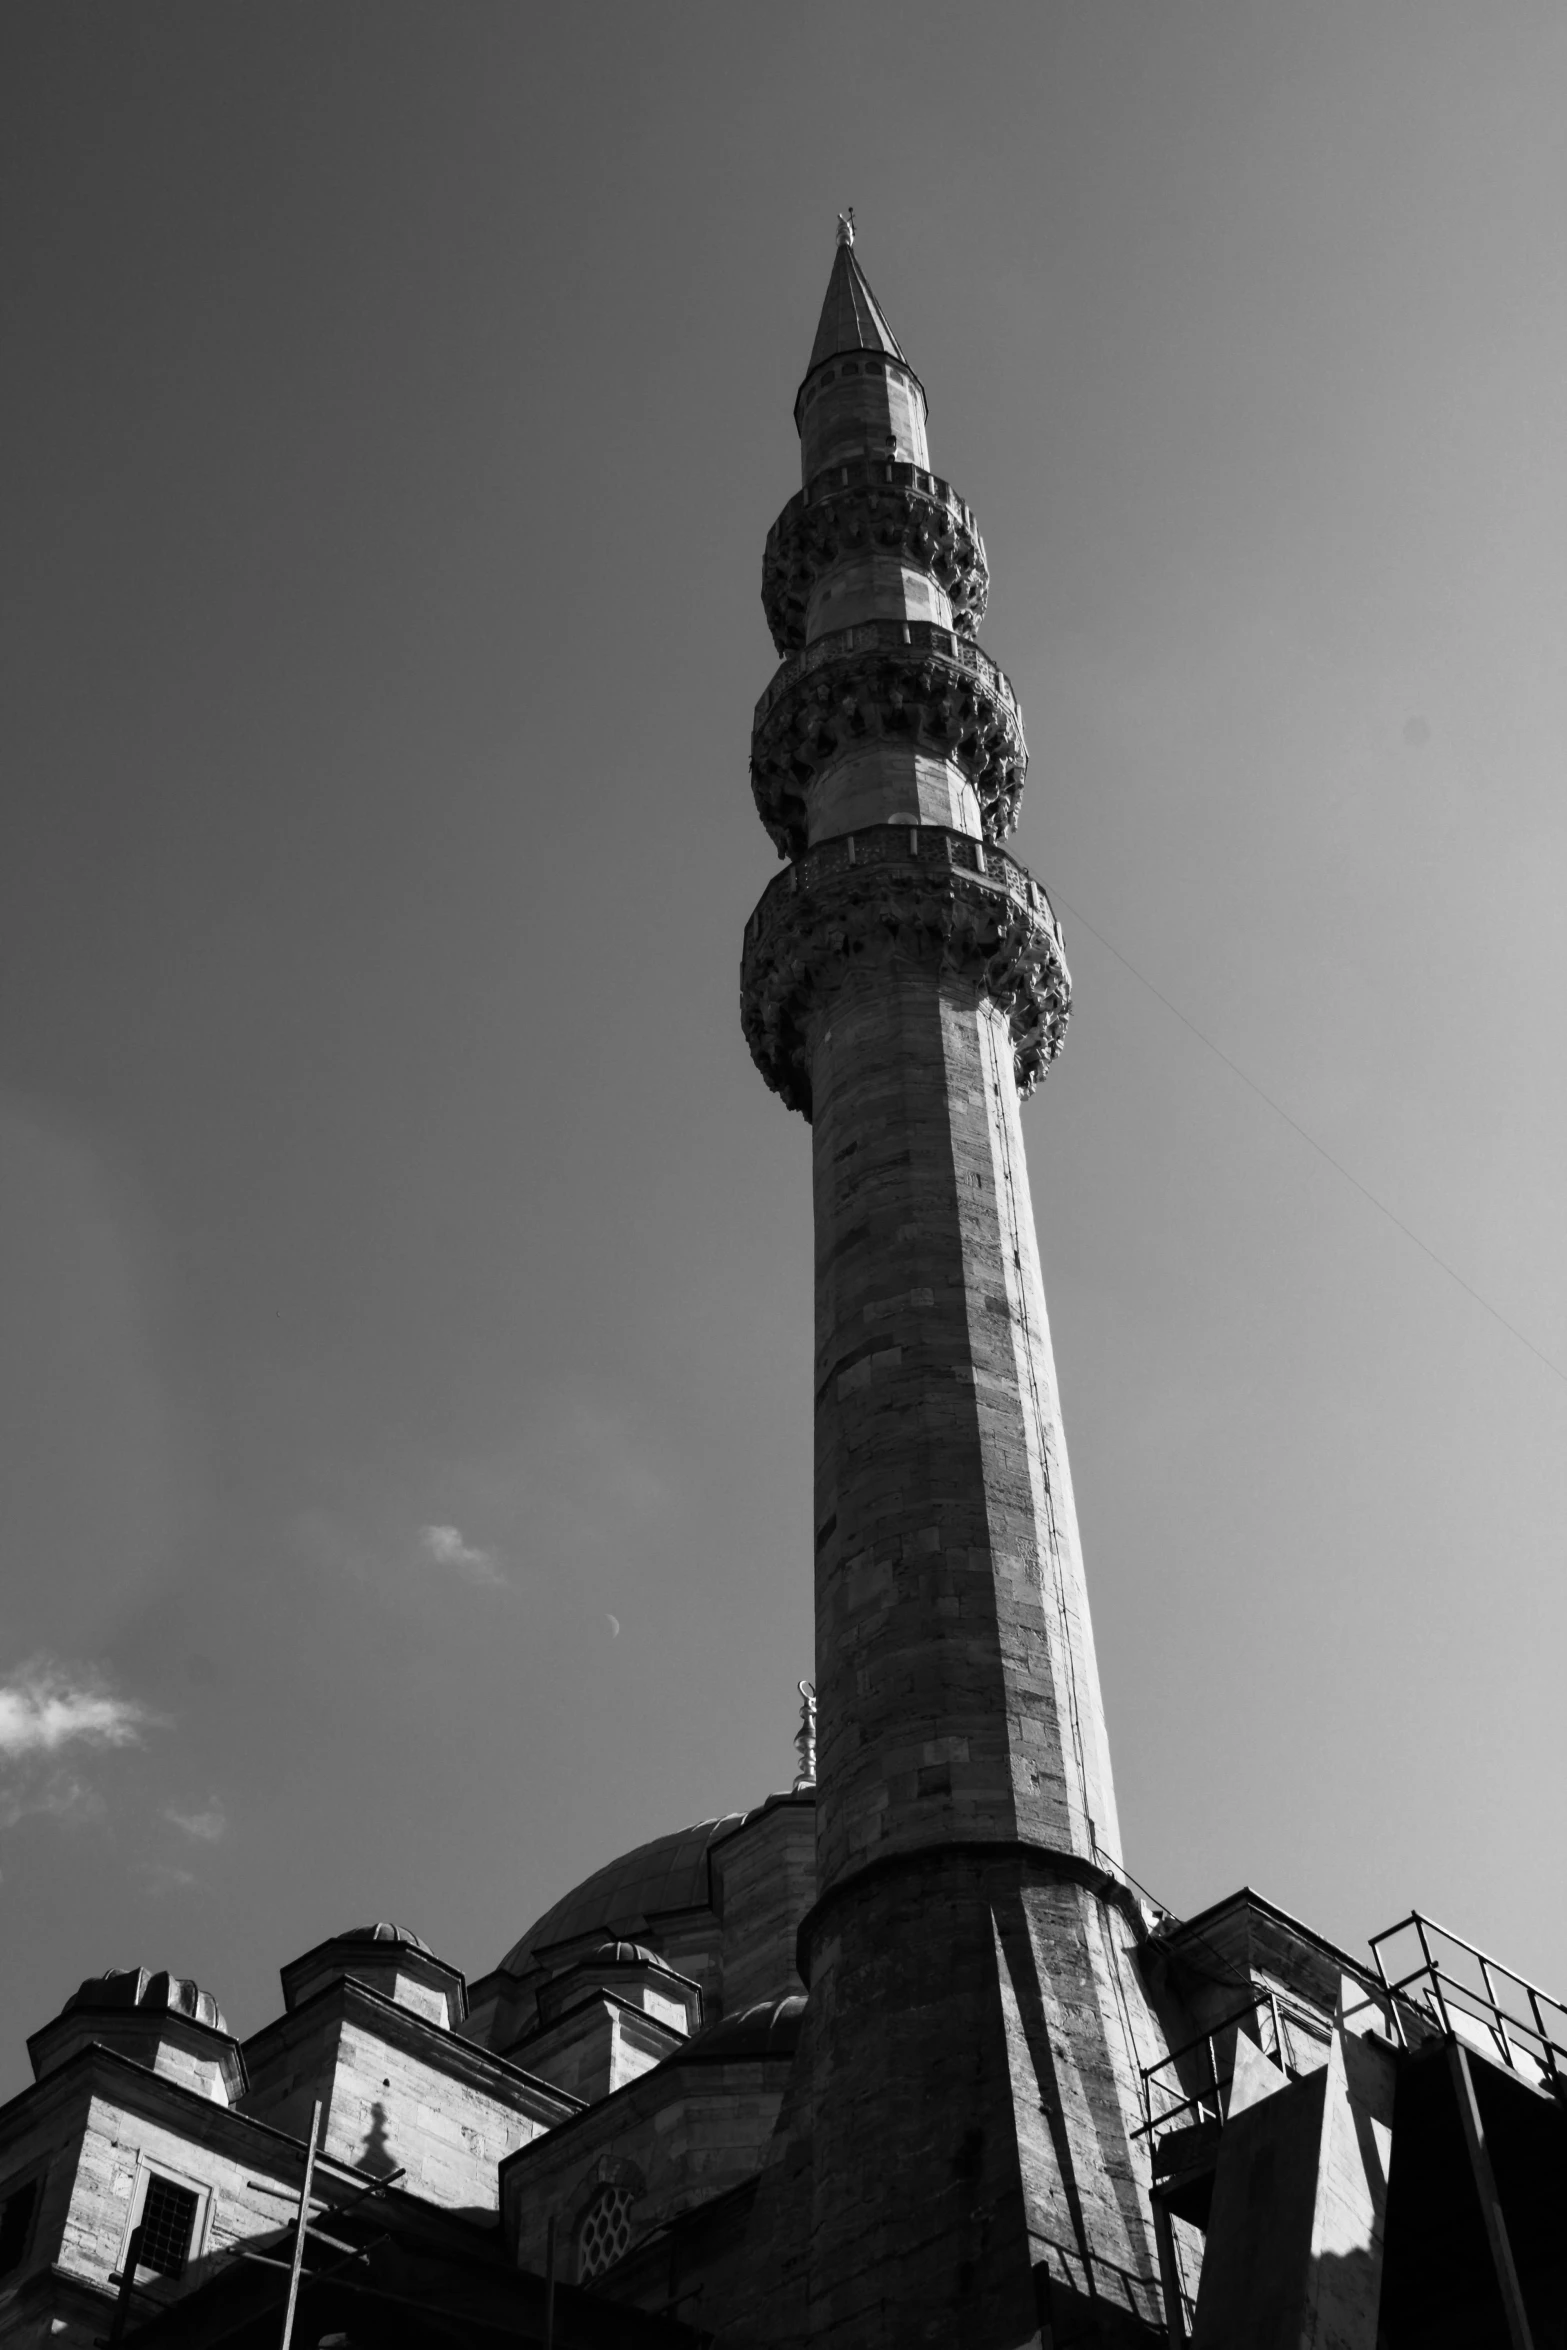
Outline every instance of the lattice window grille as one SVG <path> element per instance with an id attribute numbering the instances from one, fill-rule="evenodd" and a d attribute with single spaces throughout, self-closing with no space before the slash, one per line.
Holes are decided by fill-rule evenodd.
<path id="1" fill-rule="evenodd" d="M 182 2276 L 190 2251 L 199 2202 L 197 2194 L 159 2175 L 150 2174 L 140 2220 L 141 2234 L 138 2263 L 161 2274 L 175 2279 Z"/>
<path id="2" fill-rule="evenodd" d="M 578 2231 L 577 2280 L 585 2284 L 600 2275 L 623 2256 L 630 2244 L 633 2195 L 628 2189 L 606 2186 L 601 2189 L 584 2216 Z"/>

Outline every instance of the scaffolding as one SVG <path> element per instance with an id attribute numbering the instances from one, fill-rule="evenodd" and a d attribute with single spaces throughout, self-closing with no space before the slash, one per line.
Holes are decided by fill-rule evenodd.
<path id="1" fill-rule="evenodd" d="M 329 2232 L 312 2213 L 319 2207 L 338 2227 L 405 2177 L 401 2167 L 367 2181 L 363 2173 L 326 2157 L 321 2147 L 322 2102 L 313 2106 L 301 2189 L 287 2228 L 288 2258 L 245 2245 L 228 2246 L 224 2257 L 275 2270 L 289 2279 L 281 2314 L 279 2350 L 290 2350 L 301 2283 L 306 2277 L 314 2284 L 337 2278 L 388 2240 L 384 2232 L 355 2244 Z M 120 2350 L 129 2330 L 133 2301 L 146 2293 L 137 2280 L 144 2231 L 139 2224 L 128 2242 L 123 2268 L 110 2277 L 119 2290 L 109 2336 L 98 2339 L 95 2350 Z M 324 2268 L 306 2268 L 306 2253 L 311 2246 L 321 2246 L 340 2256 Z M 255 2192 L 284 2195 L 270 2180 L 251 2179 L 246 2183 Z M 316 2180 L 330 2181 L 333 2194 L 319 2192 Z"/>

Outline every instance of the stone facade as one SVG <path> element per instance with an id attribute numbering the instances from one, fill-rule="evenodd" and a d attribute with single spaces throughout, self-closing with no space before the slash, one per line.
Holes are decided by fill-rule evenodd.
<path id="1" fill-rule="evenodd" d="M 800 407 L 805 488 L 770 540 L 764 598 L 802 639 L 756 708 L 751 773 L 763 824 L 792 863 L 747 927 L 742 1018 L 762 1074 L 812 1122 L 816 1253 L 816 1648 L 820 1720 L 818 1902 L 801 1932 L 810 1997 L 799 2106 L 810 2114 L 808 2209 L 797 2184 L 791 2223 L 809 2239 L 808 2262 L 756 2321 L 777 2342 L 899 2343 L 928 2328 L 982 2347 L 1025 2340 L 1050 2289 L 1088 2297 L 1130 2336 L 1162 2324 L 1139 2082 L 1165 2045 L 1135 1961 L 1137 1903 L 1119 1879 L 1115 1801 L 1018 1110 L 1061 1046 L 1070 996 L 1058 927 L 1039 885 L 990 845 L 1014 825 L 1028 758 L 1015 695 L 994 661 L 928 605 L 975 580 L 979 539 L 959 501 L 949 546 L 914 566 L 889 507 L 909 487 L 879 455 L 864 379 L 830 343 L 834 314 L 886 331 L 873 297 L 832 290 Z M 859 277 L 846 245 L 834 281 Z"/>
<path id="2" fill-rule="evenodd" d="M 579 2101 L 558 2086 L 475 2046 L 345 1974 L 323 1987 L 246 2044 L 251 2081 L 245 2110 L 299 2138 L 307 2134 L 314 2102 L 322 2103 L 321 2142 L 332 2159 L 372 2176 L 400 2168 L 412 2190 L 445 2207 L 479 2214 L 496 2208 L 498 2166 L 507 2154 L 567 2117 Z"/>

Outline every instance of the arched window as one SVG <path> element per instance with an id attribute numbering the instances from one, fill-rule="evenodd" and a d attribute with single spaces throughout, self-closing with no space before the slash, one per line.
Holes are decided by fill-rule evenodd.
<path id="1" fill-rule="evenodd" d="M 619 2260 L 629 2247 L 631 2232 L 630 2216 L 634 2198 L 628 2188 L 605 2185 L 598 2191 L 583 2216 L 578 2228 L 576 2273 L 578 2284 L 587 2284 Z"/>

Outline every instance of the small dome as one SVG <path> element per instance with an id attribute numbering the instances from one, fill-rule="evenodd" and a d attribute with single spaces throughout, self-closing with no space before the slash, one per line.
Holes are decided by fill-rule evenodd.
<path id="1" fill-rule="evenodd" d="M 401 1925 L 385 1921 L 376 1922 L 345 1930 L 332 1939 L 339 1942 L 370 1942 L 404 1945 L 433 1956 L 431 1946 L 417 1933 Z"/>
<path id="2" fill-rule="evenodd" d="M 791 2057 L 797 2044 L 806 2003 L 804 1993 L 795 1993 L 776 2000 L 764 2000 L 716 2023 L 693 2043 L 688 2055 L 694 2059 L 722 2062 Z"/>
<path id="3" fill-rule="evenodd" d="M 584 1959 L 572 1962 L 574 1966 L 619 1967 L 642 1966 L 670 1975 L 675 1972 L 666 1961 L 644 1946 L 627 1940 L 605 1941 Z"/>
<path id="4" fill-rule="evenodd" d="M 176 2014 L 225 2034 L 229 2028 L 215 2000 L 191 1979 L 174 1977 L 166 1970 L 150 1972 L 144 1968 L 107 1970 L 103 1976 L 87 1979 L 66 2002 L 61 2014 L 88 2011 L 136 2010 Z"/>

